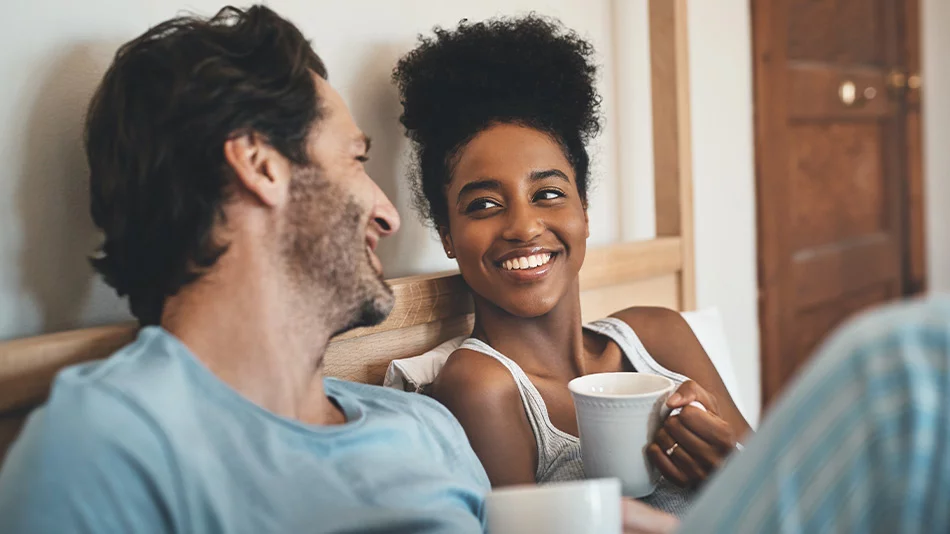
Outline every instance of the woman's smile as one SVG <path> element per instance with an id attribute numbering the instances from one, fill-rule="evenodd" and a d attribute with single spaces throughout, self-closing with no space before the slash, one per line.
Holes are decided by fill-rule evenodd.
<path id="1" fill-rule="evenodd" d="M 500 271 L 505 278 L 516 283 L 530 283 L 540 281 L 550 274 L 557 265 L 557 261 L 560 256 L 559 252 L 551 251 L 546 249 L 532 250 L 519 249 L 508 253 L 500 259 L 491 263 Z"/>

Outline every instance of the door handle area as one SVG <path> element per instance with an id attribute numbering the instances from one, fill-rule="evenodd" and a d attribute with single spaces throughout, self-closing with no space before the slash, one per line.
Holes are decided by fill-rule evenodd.
<path id="1" fill-rule="evenodd" d="M 862 91 L 858 87 L 852 80 L 845 80 L 839 85 L 838 92 L 838 98 L 843 105 L 850 108 L 855 108 L 860 107 L 876 97 L 877 93 L 877 89 L 872 86 L 865 87 Z"/>

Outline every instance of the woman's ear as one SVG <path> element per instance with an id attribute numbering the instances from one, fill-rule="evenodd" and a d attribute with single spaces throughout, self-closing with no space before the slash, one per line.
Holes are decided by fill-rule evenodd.
<path id="1" fill-rule="evenodd" d="M 588 206 L 586 200 L 584 203 L 584 215 L 585 219 L 586 237 L 589 238 L 590 236 L 590 226 L 589 221 Z"/>
<path id="2" fill-rule="evenodd" d="M 452 239 L 447 226 L 443 225 L 439 225 L 438 230 L 443 247 L 446 254 L 448 258 L 455 259 L 455 250 L 452 241 Z"/>

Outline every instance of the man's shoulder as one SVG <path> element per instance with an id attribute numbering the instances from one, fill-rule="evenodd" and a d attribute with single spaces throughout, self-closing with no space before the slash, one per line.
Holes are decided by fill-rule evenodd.
<path id="1" fill-rule="evenodd" d="M 141 330 L 134 341 L 118 350 L 106 359 L 70 366 L 59 372 L 53 382 L 47 405 L 53 405 L 62 397 L 105 394 L 123 402 L 140 406 L 146 406 L 156 403 L 165 403 L 169 399 L 182 398 L 181 389 L 189 383 L 187 361 L 179 353 L 186 349 L 169 334 L 158 328 L 146 328 Z"/>
<path id="2" fill-rule="evenodd" d="M 950 299 L 944 296 L 934 295 L 926 297 L 901 300 L 869 309 L 851 317 L 823 341 L 797 379 L 802 390 L 809 391 L 809 395 L 801 395 L 791 404 L 800 403 L 803 398 L 812 399 L 841 392 L 844 384 L 884 385 L 891 377 L 905 376 L 910 380 L 927 380 L 933 372 L 946 370 L 950 363 Z M 916 372 L 925 369 L 927 373 Z"/>
<path id="3" fill-rule="evenodd" d="M 896 344 L 905 345 L 912 344 L 950 349 L 950 296 L 935 295 L 893 302 L 855 315 L 826 345 L 839 345 L 833 348 L 855 351 L 886 349 Z"/>
<path id="4" fill-rule="evenodd" d="M 125 374 L 136 375 L 124 361 L 135 347 L 135 343 L 105 360 L 69 368 L 60 373 L 46 402 L 31 413 L 22 431 L 10 450 L 0 473 L 0 512 L 22 531 L 66 531 L 82 516 L 92 530 L 113 531 L 137 524 L 135 531 L 170 530 L 162 503 L 175 504 L 167 497 L 174 494 L 176 468 L 169 451 L 169 443 L 153 415 L 139 403 L 119 377 Z M 116 506 L 112 498 L 122 495 L 123 506 Z"/>
<path id="5" fill-rule="evenodd" d="M 64 434 L 72 431 L 95 437 L 98 429 L 104 440 L 135 439 L 134 429 L 144 433 L 162 432 L 161 414 L 188 412 L 176 409 L 169 402 L 187 402 L 185 391 L 189 382 L 187 364 L 176 351 L 181 350 L 171 336 L 160 329 L 145 329 L 141 331 L 135 340 L 105 359 L 67 367 L 56 375 L 47 401 L 36 411 L 36 419 L 57 423 L 37 426 L 37 439 L 55 434 L 57 439 L 71 439 Z M 131 427 L 120 433 L 114 432 L 119 421 Z M 76 424 L 62 425 L 62 420 L 73 420 Z"/>
<path id="6" fill-rule="evenodd" d="M 122 473 L 122 461 L 132 461 L 141 470 L 158 473 L 167 471 L 167 443 L 154 417 L 138 403 L 114 377 L 117 366 L 120 373 L 126 372 L 116 358 L 122 358 L 124 349 L 106 360 L 70 367 L 59 373 L 46 402 L 30 414 L 23 429 L 9 451 L 1 478 L 5 490 L 12 484 L 48 489 L 48 479 L 54 479 L 63 492 L 91 482 L 97 469 L 111 473 Z M 123 485 L 125 479 L 115 482 Z"/>
<path id="7" fill-rule="evenodd" d="M 373 423 L 389 426 L 398 425 L 399 432 L 420 437 L 432 446 L 431 452 L 445 459 L 445 465 L 483 490 L 490 487 L 489 480 L 471 447 L 461 425 L 452 413 L 439 402 L 423 394 L 405 392 L 392 388 L 349 382 L 327 377 L 325 381 L 328 396 L 344 394 L 357 401 L 369 413 L 365 414 Z"/>
<path id="8" fill-rule="evenodd" d="M 458 423 L 452 414 L 439 402 L 423 394 L 406 392 L 392 388 L 346 381 L 328 377 L 325 382 L 328 394 L 343 393 L 358 400 L 366 409 L 385 415 L 394 414 L 411 417 L 421 422 L 425 428 L 432 428 L 433 425 L 444 424 L 454 428 Z"/>
<path id="9" fill-rule="evenodd" d="M 174 375 L 181 372 L 172 353 L 174 346 L 164 339 L 160 330 L 144 328 L 135 340 L 105 359 L 71 366 L 60 371 L 55 378 L 47 401 L 33 414 L 38 421 L 35 430 L 42 428 L 42 435 L 74 431 L 85 436 L 97 436 L 97 428 L 104 438 L 132 435 L 128 432 L 115 433 L 116 425 L 120 423 L 145 428 L 150 426 L 150 411 L 146 406 L 149 398 L 158 398 L 166 388 L 175 387 Z M 56 424 L 39 424 L 39 421 L 50 421 Z"/>
<path id="10" fill-rule="evenodd" d="M 157 444 L 161 433 L 156 422 L 147 412 L 120 392 L 97 383 L 75 384 L 67 381 L 59 384 L 53 389 L 47 402 L 31 413 L 18 439 L 11 450 L 22 447 L 44 454 L 60 455 L 64 451 L 75 451 L 79 448 L 88 453 L 94 451 L 93 457 L 103 450 L 126 449 L 136 449 L 147 443 Z"/>
<path id="11" fill-rule="evenodd" d="M 331 377 L 327 377 L 325 382 L 328 393 L 343 393 L 362 402 L 372 405 L 428 410 L 439 410 L 443 409 L 439 403 L 423 394 L 406 392 L 394 388 L 348 381 Z"/>

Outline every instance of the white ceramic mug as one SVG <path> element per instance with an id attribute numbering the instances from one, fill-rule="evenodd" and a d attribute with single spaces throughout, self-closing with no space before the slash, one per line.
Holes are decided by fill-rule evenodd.
<path id="1" fill-rule="evenodd" d="M 492 491 L 486 497 L 487 534 L 527 534 L 534 533 L 557 534 L 621 534 L 622 528 L 620 480 L 610 478 L 551 483 L 540 485 L 513 486 Z"/>
<path id="2" fill-rule="evenodd" d="M 642 373 L 620 372 L 591 374 L 574 379 L 568 385 L 574 401 L 585 473 L 588 478 L 616 477 L 621 481 L 623 495 L 636 498 L 648 495 L 655 490 L 660 474 L 647 457 L 646 450 L 669 411 L 665 404 L 676 384 L 666 377 Z"/>

